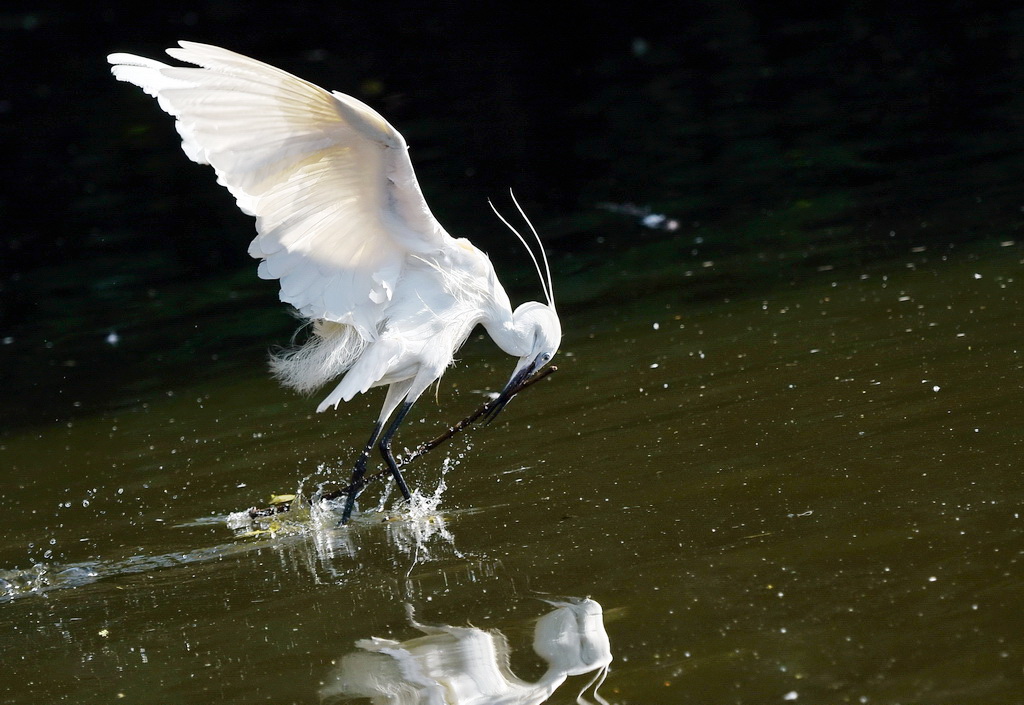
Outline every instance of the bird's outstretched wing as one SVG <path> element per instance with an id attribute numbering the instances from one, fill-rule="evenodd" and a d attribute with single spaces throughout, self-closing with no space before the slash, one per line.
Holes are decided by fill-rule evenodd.
<path id="1" fill-rule="evenodd" d="M 244 212 L 257 216 L 257 234 L 248 252 L 261 260 L 259 275 L 267 279 L 280 278 L 281 300 L 294 306 L 304 316 L 350 324 L 367 340 L 374 339 L 383 308 L 391 298 L 405 258 L 410 252 L 424 254 L 450 246 L 451 240 L 429 211 L 415 178 L 404 137 L 379 114 L 351 96 L 330 92 L 281 70 L 222 48 L 184 41 L 167 51 L 170 56 L 198 67 L 176 67 L 129 54 L 109 55 L 114 77 L 134 84 L 158 99 L 161 108 L 176 118 L 184 152 L 195 162 L 212 165 L 220 183 L 229 189 Z"/>

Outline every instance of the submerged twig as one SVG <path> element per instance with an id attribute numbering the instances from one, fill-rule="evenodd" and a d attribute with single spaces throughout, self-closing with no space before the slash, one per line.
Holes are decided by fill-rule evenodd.
<path id="1" fill-rule="evenodd" d="M 482 405 L 474 412 L 435 438 L 419 445 L 397 464 L 403 469 L 408 464 L 441 445 L 487 414 L 493 407 L 496 400 L 491 400 Z M 309 504 L 314 500 L 332 500 L 362 489 L 373 480 L 390 477 L 391 473 L 385 468 L 365 477 L 358 483 L 351 483 L 341 488 L 315 494 L 314 498 L 306 499 Z M 290 511 L 292 502 L 288 501 L 261 508 L 251 507 L 248 512 L 251 519 L 271 516 Z M 550 366 L 539 371 L 522 383 L 515 392 L 516 394 L 538 382 L 557 370 L 558 366 Z"/>

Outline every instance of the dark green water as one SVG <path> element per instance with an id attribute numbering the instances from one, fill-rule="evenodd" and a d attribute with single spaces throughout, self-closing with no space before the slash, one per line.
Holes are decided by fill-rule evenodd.
<path id="1" fill-rule="evenodd" d="M 54 424 L 25 426 L 0 436 L 0 462 L 17 481 L 4 489 L 5 528 L 0 543 L 1 701 L 6 702 L 318 702 L 332 691 L 338 663 L 366 638 L 414 639 L 405 604 L 425 623 L 498 629 L 508 638 L 513 672 L 531 682 L 545 670 L 530 648 L 535 620 L 551 610 L 538 596 L 590 597 L 600 603 L 614 661 L 598 695 L 613 703 L 1019 703 L 1024 674 L 1022 426 L 1021 245 L 999 237 L 969 247 L 924 249 L 873 265 L 847 265 L 737 295 L 692 297 L 694 282 L 714 273 L 743 282 L 743 267 L 715 263 L 641 298 L 579 306 L 565 317 L 559 372 L 518 398 L 496 423 L 420 460 L 407 477 L 427 495 L 445 481 L 436 512 L 378 512 L 379 487 L 366 497 L 360 519 L 344 530 L 306 519 L 277 535 L 234 536 L 226 515 L 296 489 L 308 475 L 342 477 L 380 402 L 379 394 L 347 404 L 339 414 L 313 415 L 315 403 L 278 389 L 257 365 L 229 368 L 206 383 L 161 381 L 140 402 Z M 412 446 L 468 412 L 505 380 L 512 365 L 483 340 L 472 340 L 434 401 L 423 399 L 397 441 Z M 572 677 L 549 702 L 572 703 L 591 675 Z"/>
<path id="2" fill-rule="evenodd" d="M 414 702 L 415 687 L 395 673 L 413 657 L 452 703 L 474 687 L 525 705 L 570 673 L 549 701 L 627 704 L 825 703 L 986 705 L 1024 702 L 1024 513 L 1021 322 L 1024 14 L 1011 4 L 926 3 L 826 5 L 732 2 L 550 7 L 540 16 L 519 6 L 199 2 L 188 5 L 0 13 L 0 48 L 11 66 L 0 104 L 8 179 L 0 196 L 6 226 L 0 241 L 0 634 L 0 703 L 334 703 L 367 690 L 360 673 Z M 515 301 L 537 294 L 525 256 L 484 205 L 513 186 L 550 247 L 565 336 L 555 376 L 522 394 L 499 419 L 411 465 L 406 476 L 425 497 L 412 512 L 371 488 L 353 525 L 340 530 L 332 516 L 299 512 L 254 535 L 231 529 L 232 515 L 322 481 L 343 482 L 381 404 L 380 390 L 327 415 L 271 382 L 263 365 L 267 346 L 286 343 L 295 325 L 244 253 L 253 228 L 205 169 L 186 163 L 171 124 L 147 96 L 111 79 L 103 56 L 115 50 L 154 56 L 181 37 L 228 46 L 366 100 L 406 134 L 427 199 L 441 221 L 491 254 Z M 514 362 L 474 337 L 433 398 L 422 398 L 396 442 L 412 447 L 465 415 L 506 380 Z M 637 216 L 647 208 L 678 220 L 677 230 L 642 228 Z M 611 655 L 607 679 L 586 689 Z"/>

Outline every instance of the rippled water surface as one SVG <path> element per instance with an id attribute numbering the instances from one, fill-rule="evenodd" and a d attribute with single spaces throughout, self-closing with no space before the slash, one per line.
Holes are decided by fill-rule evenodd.
<path id="1" fill-rule="evenodd" d="M 501 683 L 538 683 L 574 639 L 562 638 L 556 655 L 534 653 L 535 631 L 557 601 L 590 598 L 604 610 L 597 622 L 557 634 L 607 636 L 612 661 L 605 681 L 583 697 L 613 703 L 1017 702 L 1024 682 L 1022 412 L 1021 248 L 999 241 L 973 249 L 923 250 L 869 268 L 848 266 L 736 296 L 694 299 L 687 277 L 646 297 L 567 312 L 559 372 L 521 395 L 494 425 L 473 432 L 411 465 L 408 480 L 441 502 L 411 515 L 370 489 L 357 521 L 346 528 L 301 511 L 273 525 L 274 532 L 238 535 L 226 526 L 229 514 L 331 478 L 342 479 L 380 404 L 379 393 L 349 404 L 339 414 L 313 415 L 315 403 L 279 390 L 260 368 L 228 371 L 210 383 L 167 382 L 143 403 L 50 426 L 27 426 L 0 437 L 0 461 L 8 470 L 0 551 L 1 700 L 5 702 L 332 702 L 347 697 L 338 670 L 375 637 L 392 640 L 413 657 L 426 625 L 477 628 L 464 638 L 507 647 L 512 667 Z M 423 399 L 397 441 L 412 446 L 469 412 L 506 379 L 512 365 L 486 341 L 472 341 L 434 400 Z M 579 667 L 549 701 L 570 704 L 599 671 Z"/>

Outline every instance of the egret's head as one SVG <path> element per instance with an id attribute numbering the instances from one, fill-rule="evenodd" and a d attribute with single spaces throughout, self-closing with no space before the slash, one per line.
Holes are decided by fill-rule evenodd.
<path id="1" fill-rule="evenodd" d="M 556 353 L 561 341 L 561 329 L 559 317 L 552 306 L 535 302 L 528 302 L 518 307 L 513 313 L 513 324 L 516 329 L 523 332 L 527 353 L 519 358 L 513 377 L 523 370 L 529 370 L 526 377 L 539 370 L 549 363 Z"/>
<path id="2" fill-rule="evenodd" d="M 509 381 L 497 398 L 488 415 L 488 422 L 492 420 L 516 394 L 527 380 L 551 361 L 556 353 L 561 340 L 561 327 L 557 313 L 552 306 L 535 302 L 528 302 L 518 307 L 513 313 L 513 327 L 521 335 L 526 353 L 520 357 Z"/>
<path id="3" fill-rule="evenodd" d="M 509 381 L 495 401 L 488 414 L 487 422 L 491 422 L 531 376 L 550 362 L 556 352 L 561 340 L 561 326 L 555 307 L 552 276 L 545 250 L 537 232 L 513 194 L 512 199 L 530 230 L 539 248 L 540 260 L 524 237 L 490 204 L 495 213 L 525 247 L 536 269 L 547 303 L 529 302 L 518 307 L 512 314 L 512 326 L 515 332 L 515 343 L 507 351 L 521 356 Z M 545 266 L 541 270 L 541 260 Z"/>

